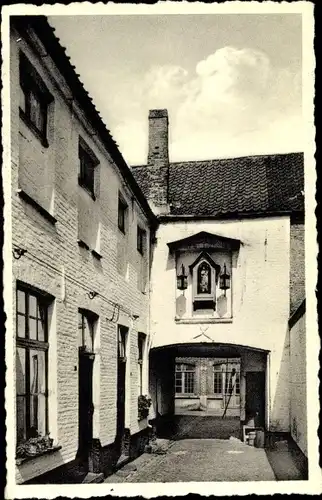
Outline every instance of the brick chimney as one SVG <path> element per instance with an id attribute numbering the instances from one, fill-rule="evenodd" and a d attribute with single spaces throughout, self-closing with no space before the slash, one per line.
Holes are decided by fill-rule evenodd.
<path id="1" fill-rule="evenodd" d="M 156 214 L 160 214 L 169 213 L 168 196 L 169 157 L 168 152 L 168 113 L 166 109 L 155 109 L 149 111 L 149 140 L 148 153 L 147 172 L 149 189 L 148 200 L 152 208 Z"/>

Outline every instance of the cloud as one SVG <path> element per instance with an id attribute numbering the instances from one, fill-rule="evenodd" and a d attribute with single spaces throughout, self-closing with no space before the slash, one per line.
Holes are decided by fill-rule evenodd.
<path id="1" fill-rule="evenodd" d="M 132 164 L 146 162 L 148 127 L 148 110 L 154 108 L 167 108 L 169 113 L 171 145 L 170 156 L 172 161 L 191 159 L 250 154 L 273 153 L 299 150 L 301 146 L 301 76 L 290 68 L 275 68 L 265 53 L 249 48 L 222 47 L 197 63 L 194 74 L 189 74 L 185 67 L 171 65 L 154 66 L 139 80 L 131 82 L 131 97 L 126 108 L 123 121 L 119 121 L 113 131 L 127 160 Z"/>

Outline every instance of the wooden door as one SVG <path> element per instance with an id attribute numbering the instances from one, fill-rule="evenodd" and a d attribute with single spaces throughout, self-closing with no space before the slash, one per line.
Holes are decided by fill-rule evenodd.
<path id="1" fill-rule="evenodd" d="M 93 414 L 94 410 L 93 401 L 93 364 L 94 356 L 80 351 L 79 354 L 79 389 L 78 393 L 79 419 L 79 440 L 78 455 L 82 460 L 83 462 L 88 464 L 88 459 L 91 448 L 93 435 Z"/>
<path id="2" fill-rule="evenodd" d="M 117 386 L 117 438 L 121 440 L 124 432 L 125 424 L 125 409 L 126 387 L 126 360 L 119 358 L 118 361 Z"/>
<path id="3" fill-rule="evenodd" d="M 265 426 L 265 372 L 246 372 L 246 415 L 251 418 L 255 418 L 255 426 Z"/>

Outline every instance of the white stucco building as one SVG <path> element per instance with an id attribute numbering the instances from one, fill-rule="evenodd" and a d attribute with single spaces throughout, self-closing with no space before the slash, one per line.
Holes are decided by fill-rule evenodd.
<path id="1" fill-rule="evenodd" d="M 153 417 L 159 418 L 200 408 L 208 414 L 237 416 L 242 426 L 252 421 L 270 433 L 290 433 L 291 389 L 291 369 L 289 321 L 290 314 L 304 296 L 303 155 L 298 153 L 175 163 L 169 162 L 168 145 L 168 115 L 166 110 L 151 110 L 149 116 L 149 149 L 147 165 L 133 167 L 133 172 L 159 219 L 153 256 L 151 279 L 151 314 L 150 389 L 153 402 Z"/>

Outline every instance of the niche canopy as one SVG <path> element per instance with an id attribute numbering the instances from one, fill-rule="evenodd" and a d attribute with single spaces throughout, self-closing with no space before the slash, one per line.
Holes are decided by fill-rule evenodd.
<path id="1" fill-rule="evenodd" d="M 229 238 L 217 235 L 213 233 L 202 231 L 185 238 L 178 240 L 172 241 L 167 243 L 170 252 L 183 251 L 192 249 L 197 250 L 208 252 L 212 250 L 224 250 L 231 251 L 238 250 L 240 246 L 241 242 L 237 239 Z"/>

